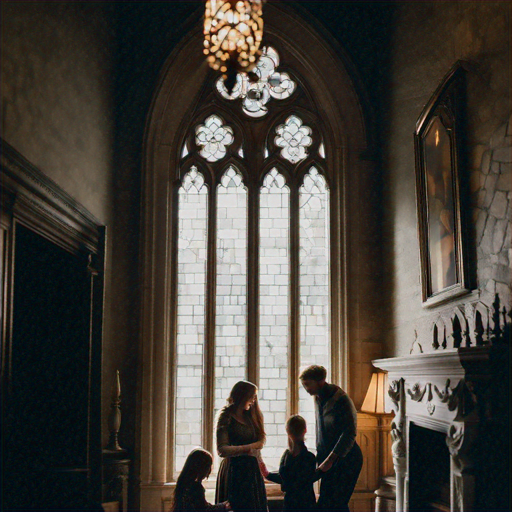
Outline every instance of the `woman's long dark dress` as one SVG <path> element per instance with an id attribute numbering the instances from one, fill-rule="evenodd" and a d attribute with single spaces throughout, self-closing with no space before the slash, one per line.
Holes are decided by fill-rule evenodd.
<path id="1" fill-rule="evenodd" d="M 265 486 L 256 457 L 245 455 L 238 455 L 231 457 L 227 457 L 222 460 L 217 478 L 216 495 L 216 503 L 228 501 L 234 512 L 245 511 L 268 512 Z M 225 410 L 220 415 L 217 427 L 217 449 L 220 450 L 224 446 L 239 446 L 251 444 L 259 441 L 256 431 L 252 423 L 247 425 L 238 421 Z"/>

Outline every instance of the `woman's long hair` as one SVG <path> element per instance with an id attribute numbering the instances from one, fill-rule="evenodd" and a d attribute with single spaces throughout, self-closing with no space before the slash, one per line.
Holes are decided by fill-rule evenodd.
<path id="1" fill-rule="evenodd" d="M 258 388 L 253 383 L 246 381 L 239 381 L 233 386 L 228 399 L 228 406 L 223 410 L 233 413 L 238 409 L 240 405 L 244 406 L 246 402 L 254 396 L 256 397 L 251 407 L 248 411 L 244 410 L 244 415 L 248 416 L 255 429 L 257 438 L 265 443 L 266 437 L 264 425 L 263 415 L 259 406 L 257 395 Z"/>
<path id="2" fill-rule="evenodd" d="M 173 506 L 172 511 L 179 511 L 184 510 L 182 501 L 184 493 L 190 487 L 193 482 L 199 482 L 208 477 L 211 471 L 213 461 L 212 456 L 209 452 L 200 448 L 196 448 L 188 455 L 183 468 L 177 480 L 174 495 Z"/>

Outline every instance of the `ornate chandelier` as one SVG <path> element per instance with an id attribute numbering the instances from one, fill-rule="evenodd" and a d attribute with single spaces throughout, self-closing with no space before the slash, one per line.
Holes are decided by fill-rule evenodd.
<path id="1" fill-rule="evenodd" d="M 204 52 L 211 67 L 216 70 L 220 70 L 225 80 L 226 89 L 230 92 L 236 83 L 236 76 L 239 71 L 248 73 L 255 67 L 261 53 L 260 48 L 263 32 L 262 5 L 264 0 L 206 0 L 204 24 Z"/>

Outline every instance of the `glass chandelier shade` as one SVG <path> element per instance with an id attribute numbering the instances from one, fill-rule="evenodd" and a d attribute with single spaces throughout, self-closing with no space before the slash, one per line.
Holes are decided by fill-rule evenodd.
<path id="1" fill-rule="evenodd" d="M 262 5 L 263 0 L 206 0 L 204 24 L 204 53 L 207 57 L 207 61 L 212 68 L 221 72 L 225 79 L 231 73 L 235 73 L 240 71 L 249 72 L 255 67 L 261 52 L 260 48 L 263 32 Z"/>

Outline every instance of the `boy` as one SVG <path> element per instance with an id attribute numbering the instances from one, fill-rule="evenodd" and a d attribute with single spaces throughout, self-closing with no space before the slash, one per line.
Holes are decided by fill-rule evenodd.
<path id="1" fill-rule="evenodd" d="M 316 510 L 316 498 L 312 484 L 322 475 L 316 472 L 316 462 L 315 455 L 308 450 L 304 443 L 304 439 L 307 429 L 305 419 L 298 415 L 294 415 L 289 418 L 286 424 L 289 448 L 284 453 L 281 459 L 279 471 L 270 473 L 266 470 L 264 475 L 267 480 L 281 484 L 281 490 L 285 492 L 284 505 L 284 511 L 311 511 Z"/>

